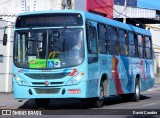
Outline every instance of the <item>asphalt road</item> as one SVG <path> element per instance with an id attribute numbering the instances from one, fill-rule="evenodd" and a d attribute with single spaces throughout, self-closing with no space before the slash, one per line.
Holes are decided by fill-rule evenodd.
<path id="1" fill-rule="evenodd" d="M 126 99 L 122 99 L 122 98 L 118 96 L 110 97 L 105 99 L 104 107 L 98 109 L 96 108 L 89 107 L 84 104 L 82 104 L 79 100 L 71 99 L 53 99 L 50 101 L 50 105 L 45 109 L 44 110 L 40 110 L 42 113 L 44 115 L 48 114 L 53 116 L 45 116 L 47 118 L 51 117 L 55 117 L 57 114 L 59 118 L 63 117 L 67 118 L 76 117 L 80 118 L 85 117 L 96 117 L 94 118 L 101 117 L 105 117 L 107 114 L 107 117 L 114 118 L 116 117 L 121 118 L 138 118 L 142 117 L 147 118 L 156 118 L 160 117 L 160 116 L 155 115 L 149 116 L 145 114 L 141 115 L 142 112 L 148 112 L 147 109 L 150 112 L 160 112 L 160 84 L 155 84 L 154 88 L 151 89 L 145 92 L 141 93 L 141 97 L 139 102 L 133 102 Z M 17 100 L 13 99 L 13 95 L 12 93 L 8 94 L 4 93 L 0 93 L 0 109 L 17 109 L 21 111 L 25 110 L 29 110 L 33 111 L 38 110 L 33 99 L 25 100 Z M 133 117 L 129 115 L 133 113 Z M 11 116 L 14 117 L 19 117 L 17 116 Z M 138 115 L 135 113 L 139 113 Z M 44 116 L 42 116 L 40 117 L 44 117 Z"/>

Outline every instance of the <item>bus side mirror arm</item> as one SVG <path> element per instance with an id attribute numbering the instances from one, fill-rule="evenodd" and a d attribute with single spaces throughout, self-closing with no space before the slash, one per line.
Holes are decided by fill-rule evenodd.
<path id="1" fill-rule="evenodd" d="M 86 25 L 91 26 L 91 22 L 87 21 L 86 20 Z"/>

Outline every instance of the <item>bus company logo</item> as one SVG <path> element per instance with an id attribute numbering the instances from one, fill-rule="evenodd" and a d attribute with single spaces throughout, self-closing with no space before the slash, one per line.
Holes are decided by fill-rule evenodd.
<path id="1" fill-rule="evenodd" d="M 11 110 L 2 110 L 2 115 L 12 115 L 11 112 Z"/>
<path id="2" fill-rule="evenodd" d="M 47 82 L 46 80 L 44 83 L 45 86 L 48 86 L 49 84 L 48 80 Z"/>

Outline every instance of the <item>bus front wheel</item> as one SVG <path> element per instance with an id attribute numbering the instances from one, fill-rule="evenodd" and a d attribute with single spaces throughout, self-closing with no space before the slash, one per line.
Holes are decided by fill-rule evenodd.
<path id="1" fill-rule="evenodd" d="M 99 97 L 94 99 L 94 106 L 98 108 L 103 107 L 104 101 L 104 85 L 102 81 L 100 84 L 99 93 L 100 91 L 99 96 Z"/>
<path id="2" fill-rule="evenodd" d="M 36 106 L 40 109 L 43 109 L 48 106 L 48 105 L 50 101 L 51 100 L 46 98 L 44 99 L 35 99 Z"/>

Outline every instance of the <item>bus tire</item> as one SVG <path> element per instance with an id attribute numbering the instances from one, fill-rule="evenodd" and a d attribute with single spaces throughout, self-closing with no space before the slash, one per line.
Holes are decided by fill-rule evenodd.
<path id="1" fill-rule="evenodd" d="M 135 92 L 133 93 L 132 100 L 136 102 L 138 102 L 140 98 L 140 82 L 138 81 L 136 81 L 135 88 Z"/>
<path id="2" fill-rule="evenodd" d="M 35 99 L 36 107 L 37 105 L 38 109 L 43 109 L 47 107 L 50 101 L 50 99 L 45 98 L 43 99 Z"/>
<path id="3" fill-rule="evenodd" d="M 100 90 L 99 97 L 94 99 L 94 107 L 98 108 L 103 107 L 104 101 L 104 85 L 102 81 L 100 84 L 100 89 L 99 87 Z"/>

